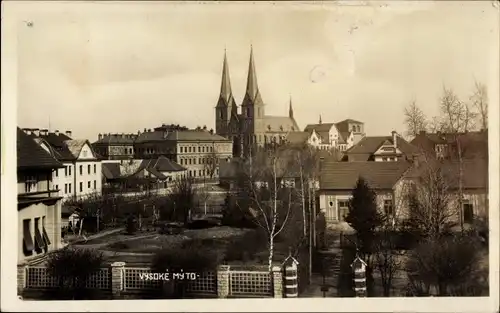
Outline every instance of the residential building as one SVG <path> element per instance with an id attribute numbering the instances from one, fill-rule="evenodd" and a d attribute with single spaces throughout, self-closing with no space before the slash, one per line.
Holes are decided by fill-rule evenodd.
<path id="1" fill-rule="evenodd" d="M 127 134 L 123 133 L 119 134 L 116 133 L 112 134 L 111 133 L 105 134 L 98 134 L 98 140 L 92 144 L 93 149 L 104 159 L 111 160 L 126 160 L 134 158 L 135 151 L 134 150 L 134 140 L 138 137 L 140 132 L 137 134 Z"/>
<path id="2" fill-rule="evenodd" d="M 164 156 L 172 161 L 185 168 L 189 177 L 204 179 L 211 178 L 217 178 L 219 173 L 218 163 L 220 159 L 228 159 L 232 157 L 232 141 L 208 131 L 184 130 L 169 131 L 157 128 L 156 130 L 144 132 L 139 135 L 135 142 L 136 155 L 138 159 L 157 159 L 161 156 Z"/>
<path id="3" fill-rule="evenodd" d="M 377 204 L 380 212 L 389 215 L 393 215 L 398 190 L 397 185 L 400 180 L 412 165 L 410 162 L 337 162 L 333 160 L 325 159 L 321 166 L 319 188 L 319 192 L 320 210 L 325 213 L 326 221 L 330 224 L 339 224 L 340 227 L 346 227 L 345 217 L 348 212 L 348 206 L 354 189 L 359 178 L 362 176 L 369 186 L 377 195 Z"/>
<path id="4" fill-rule="evenodd" d="M 392 162 L 397 161 L 404 161 L 411 160 L 419 152 L 417 148 L 409 143 L 395 132 L 392 132 L 391 136 L 368 136 L 364 137 L 356 144 L 349 149 L 344 154 L 344 161 L 354 162 L 359 161 Z"/>
<path id="5" fill-rule="evenodd" d="M 342 121 L 335 124 L 339 133 L 341 134 L 343 138 L 347 143 L 349 145 L 350 143 L 346 141 L 349 136 L 348 133 L 349 135 L 352 131 L 353 140 L 353 144 L 357 144 L 361 139 L 365 137 L 364 124 L 363 122 L 358 121 L 351 119 L 347 119 Z"/>
<path id="6" fill-rule="evenodd" d="M 26 128 L 22 130 L 32 138 L 43 148 L 50 154 L 65 166 L 61 169 L 54 171 L 52 179 L 55 187 L 59 190 L 59 194 L 65 199 L 75 197 L 81 197 L 93 193 L 101 193 L 102 189 L 102 178 L 101 161 L 88 140 L 75 140 L 71 138 L 71 131 L 68 131 L 64 134 L 58 131 L 50 132 L 46 129 L 32 129 Z"/>
<path id="7" fill-rule="evenodd" d="M 346 123 L 345 121 L 337 123 L 323 123 L 320 115 L 319 124 L 308 124 L 304 130 L 306 132 L 312 134 L 313 130 L 318 135 L 320 139 L 319 146 L 324 147 L 323 149 L 326 150 L 334 148 L 338 149 L 340 151 L 344 151 L 351 147 L 354 143 L 355 138 L 355 134 L 362 134 L 364 137 L 364 133 L 360 132 L 365 128 L 362 122 L 355 122 L 360 124 L 353 124 L 351 131 L 350 128 L 345 131 L 340 132 L 336 124 L 338 124 L 342 127 Z"/>
<path id="8" fill-rule="evenodd" d="M 17 128 L 17 164 L 18 206 L 18 262 L 22 263 L 44 255 L 49 252 L 61 248 L 61 197 L 52 182 L 53 172 L 65 166 L 49 154 L 21 129 Z"/>
<path id="9" fill-rule="evenodd" d="M 424 152 L 428 155 L 435 155 L 436 158 L 445 159 L 458 159 L 458 152 L 457 148 L 460 144 L 461 152 L 461 156 L 463 159 L 484 158 L 488 158 L 488 131 L 486 130 L 480 131 L 454 134 L 437 132 L 435 133 L 429 133 L 422 130 L 411 142 L 411 144 L 418 148 L 420 152 Z"/>
<path id="10" fill-rule="evenodd" d="M 262 98 L 257 82 L 257 78 L 253 53 L 253 49 L 251 49 L 247 80 L 246 92 L 241 105 L 241 112 L 239 112 L 232 92 L 229 72 L 229 68 L 226 53 L 224 56 L 222 75 L 222 80 L 219 98 L 215 110 L 215 114 L 216 134 L 229 139 L 233 141 L 233 153 L 235 157 L 247 157 L 251 155 L 255 149 L 267 147 L 284 142 L 289 132 L 301 131 L 300 130 L 295 120 L 291 100 L 290 99 L 288 116 L 271 116 L 265 114 L 265 103 Z"/>

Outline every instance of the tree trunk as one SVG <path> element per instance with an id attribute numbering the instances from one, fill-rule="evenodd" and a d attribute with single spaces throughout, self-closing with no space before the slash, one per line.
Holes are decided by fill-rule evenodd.
<path id="1" fill-rule="evenodd" d="M 463 168 L 462 155 L 460 141 L 457 136 L 458 159 L 459 157 L 459 214 L 461 231 L 464 232 L 464 226 L 463 205 Z"/>
<path id="2" fill-rule="evenodd" d="M 270 273 L 272 271 L 272 267 L 274 250 L 274 231 L 273 231 L 270 237 L 269 244 L 269 252 L 268 267 Z M 273 227 L 274 229 L 274 226 Z"/>

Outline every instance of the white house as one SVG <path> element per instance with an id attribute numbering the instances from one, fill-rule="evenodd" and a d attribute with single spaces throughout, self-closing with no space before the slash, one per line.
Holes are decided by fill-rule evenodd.
<path id="1" fill-rule="evenodd" d="M 33 139 L 18 128 L 17 133 L 17 155 L 18 215 L 18 263 L 28 262 L 62 247 L 61 238 L 61 199 L 52 181 L 52 175 L 54 171 L 64 166 L 38 145 Z"/>
<path id="2" fill-rule="evenodd" d="M 323 162 L 321 170 L 319 194 L 320 202 L 320 210 L 325 213 L 327 223 L 334 228 L 346 229 L 345 217 L 348 211 L 348 202 L 352 196 L 352 192 L 359 177 L 363 177 L 370 187 L 376 193 L 379 211 L 396 219 L 407 219 L 410 213 L 406 199 L 406 195 L 412 184 L 417 184 L 426 189 L 425 182 L 422 178 L 431 171 L 436 175 L 438 167 L 445 180 L 449 199 L 448 207 L 450 211 L 455 209 L 456 223 L 461 215 L 465 224 L 471 224 L 478 218 L 484 220 L 488 218 L 488 162 L 483 159 L 469 160 L 462 162 L 463 176 L 462 182 L 463 188 L 462 215 L 458 209 L 458 164 L 454 162 L 423 163 L 419 158 L 411 162 L 375 162 L 371 161 L 357 162 L 338 162 L 327 160 Z"/>
<path id="3" fill-rule="evenodd" d="M 52 179 L 55 188 L 59 190 L 59 194 L 65 199 L 73 197 L 81 197 L 93 193 L 102 193 L 102 178 L 101 161 L 93 149 L 88 140 L 75 140 L 71 138 L 71 130 L 61 134 L 59 131 L 50 132 L 45 129 L 26 129 L 22 129 L 56 159 L 62 163 L 64 167 L 54 172 Z"/>

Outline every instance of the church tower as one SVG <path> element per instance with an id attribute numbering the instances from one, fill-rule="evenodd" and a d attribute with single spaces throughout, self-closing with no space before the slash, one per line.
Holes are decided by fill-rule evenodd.
<path id="1" fill-rule="evenodd" d="M 237 114 L 237 108 L 232 92 L 227 59 L 227 54 L 224 50 L 224 56 L 222 74 L 222 79 L 221 84 L 220 95 L 216 107 L 216 134 L 227 137 L 229 133 L 229 123 L 231 119 L 231 114 Z"/>
<path id="2" fill-rule="evenodd" d="M 253 54 L 253 48 L 251 47 L 249 64 L 247 81 L 246 92 L 242 104 L 242 117 L 244 120 L 243 130 L 248 137 L 250 135 L 255 136 L 255 134 L 263 130 L 261 125 L 263 122 L 265 114 L 264 104 L 261 97 L 257 82 L 257 79 Z"/>

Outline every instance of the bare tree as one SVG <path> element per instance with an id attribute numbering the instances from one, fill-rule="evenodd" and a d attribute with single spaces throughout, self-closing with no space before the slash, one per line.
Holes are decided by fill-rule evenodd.
<path id="1" fill-rule="evenodd" d="M 244 163 L 239 173 L 239 196 L 237 200 L 237 205 L 243 210 L 248 209 L 252 215 L 254 223 L 265 231 L 267 236 L 269 257 L 268 259 L 269 269 L 271 272 L 275 246 L 274 245 L 275 239 L 284 229 L 288 221 L 293 206 L 292 195 L 292 189 L 286 182 L 288 172 L 288 168 L 280 148 L 276 150 L 265 152 L 257 152 Z"/>
<path id="2" fill-rule="evenodd" d="M 412 230 L 416 230 L 421 236 L 428 238 L 438 238 L 451 227 L 454 225 L 454 219 L 456 216 L 456 206 L 454 206 L 454 200 L 452 190 L 453 179 L 455 175 L 441 166 L 443 165 L 434 160 L 425 160 L 423 165 L 418 166 L 415 170 L 415 176 L 413 180 L 409 182 L 407 197 L 409 213 L 408 225 Z"/>
<path id="3" fill-rule="evenodd" d="M 219 165 L 219 157 L 216 149 L 214 147 L 210 152 L 205 155 L 204 160 L 203 166 L 204 168 L 204 172 L 207 174 L 204 176 L 208 176 L 207 175 L 212 179 L 215 174 L 217 169 Z"/>
<path id="4" fill-rule="evenodd" d="M 406 107 L 404 111 L 405 119 L 405 123 L 407 128 L 406 135 L 410 137 L 414 137 L 418 135 L 420 131 L 423 131 L 427 129 L 428 125 L 427 119 L 424 113 L 417 105 L 415 100 L 413 100 L 408 107 Z"/>
<path id="5" fill-rule="evenodd" d="M 397 250 L 394 233 L 390 230 L 394 229 L 391 224 L 387 221 L 381 228 L 379 232 L 380 237 L 375 246 L 375 268 L 380 273 L 380 277 L 383 289 L 383 293 L 384 297 L 391 297 L 391 290 L 393 286 L 393 281 L 395 276 L 402 268 L 403 263 L 402 260 L 404 253 Z"/>
<path id="6" fill-rule="evenodd" d="M 473 107 L 477 110 L 477 115 L 479 120 L 479 124 L 483 130 L 488 129 L 488 102 L 487 89 L 486 85 L 476 81 L 475 84 L 475 90 L 473 94 L 470 98 L 471 103 Z"/>

